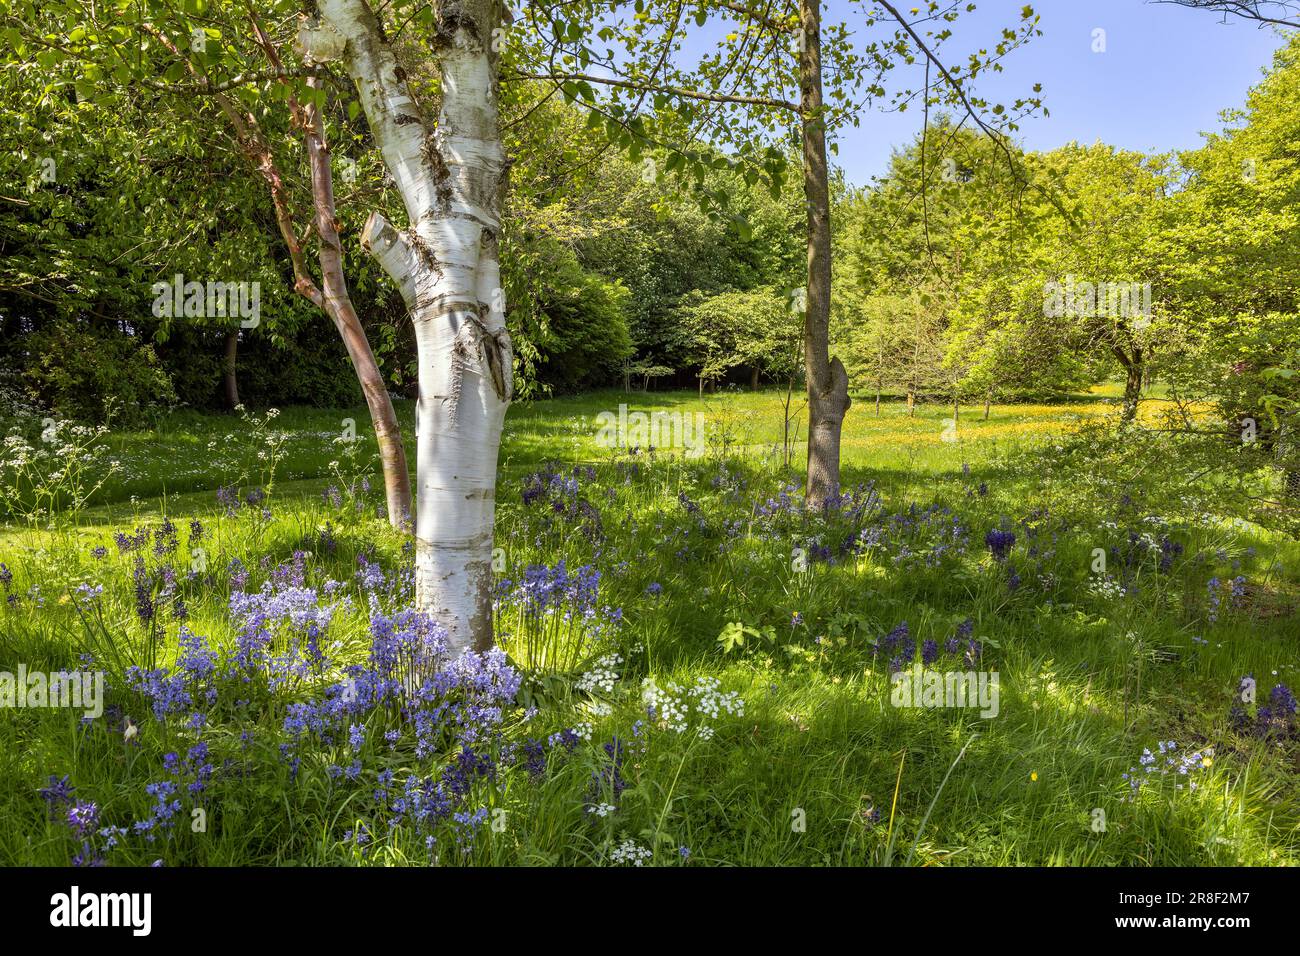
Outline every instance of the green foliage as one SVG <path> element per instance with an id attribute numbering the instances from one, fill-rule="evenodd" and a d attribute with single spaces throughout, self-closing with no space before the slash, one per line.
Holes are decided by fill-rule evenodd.
<path id="1" fill-rule="evenodd" d="M 1294 146 L 1300 137 L 1300 35 L 1278 52 L 1273 70 L 1249 95 L 1245 109 L 1227 114 L 1228 127 L 1198 150 L 1183 155 L 1184 186 L 1171 196 L 1159 248 L 1176 324 L 1167 333 L 1171 343 L 1158 358 L 1159 370 L 1177 401 L 1165 424 L 1186 433 L 1214 472 L 1264 476 L 1266 492 L 1260 495 L 1262 511 L 1274 519 L 1295 503 L 1300 456 L 1294 437 L 1300 424 L 1296 403 L 1300 390 L 1290 371 L 1300 366 L 1300 187 L 1300 159 Z M 1214 413 L 1198 418 L 1192 410 L 1209 406 Z"/>
<path id="2" fill-rule="evenodd" d="M 796 310 L 796 299 L 781 289 L 771 286 L 761 286 L 748 291 L 729 291 L 708 295 L 696 290 L 683 296 L 678 307 L 676 335 L 685 361 L 699 369 L 698 375 L 706 381 L 717 381 L 734 368 L 743 367 L 770 378 L 782 380 L 797 372 L 800 365 L 802 314 Z"/>
<path id="3" fill-rule="evenodd" d="M 22 354 L 27 361 L 19 367 L 29 398 L 46 405 L 59 416 L 79 421 L 99 423 L 111 422 L 127 426 L 139 426 L 175 403 L 176 393 L 152 346 L 112 328 L 105 330 L 90 324 L 83 325 L 70 321 L 57 321 L 22 338 Z"/>
<path id="4" fill-rule="evenodd" d="M 554 241 L 541 240 L 523 247 L 515 246 L 503 266 L 512 339 L 516 341 L 521 378 L 521 398 L 537 393 L 564 392 L 611 383 L 619 376 L 624 360 L 632 354 L 627 315 L 628 290 L 616 280 L 610 281 L 583 269 L 572 250 Z"/>

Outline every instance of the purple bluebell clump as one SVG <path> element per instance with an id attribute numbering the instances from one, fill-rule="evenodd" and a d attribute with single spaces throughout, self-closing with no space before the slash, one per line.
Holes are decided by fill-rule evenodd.
<path id="1" fill-rule="evenodd" d="M 259 592 L 232 591 L 229 604 L 231 616 L 237 628 L 235 662 L 249 674 L 261 671 L 268 674 L 272 688 L 293 679 L 323 672 L 328 663 L 321 640 L 338 607 L 338 603 L 321 606 L 316 589 L 289 584 L 278 587 L 267 581 Z"/>
<path id="2" fill-rule="evenodd" d="M 1002 562 L 1007 559 L 1016 541 L 1016 536 L 1014 532 L 1004 529 L 995 528 L 990 530 L 985 537 L 985 543 L 996 561 Z"/>
<path id="3" fill-rule="evenodd" d="M 70 784 L 68 775 L 61 776 L 51 775 L 47 787 L 41 789 L 37 792 L 47 804 L 51 817 L 56 817 L 62 808 L 72 803 L 75 787 Z"/>
<path id="4" fill-rule="evenodd" d="M 1246 691 L 1254 687 L 1254 678 L 1249 674 L 1241 678 L 1237 694 L 1229 713 L 1229 724 L 1237 733 L 1264 738 L 1289 738 L 1300 736 L 1300 726 L 1296 725 L 1297 701 L 1291 689 L 1285 684 L 1280 682 L 1273 687 L 1266 702 L 1258 705 L 1252 718 L 1246 703 Z"/>

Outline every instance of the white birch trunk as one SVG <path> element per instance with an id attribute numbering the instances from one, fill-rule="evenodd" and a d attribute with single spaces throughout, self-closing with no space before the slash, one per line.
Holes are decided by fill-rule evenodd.
<path id="1" fill-rule="evenodd" d="M 497 456 L 503 420 L 512 390 L 512 351 L 504 320 L 504 296 L 500 286 L 498 243 L 507 165 L 500 137 L 496 95 L 496 65 L 491 42 L 499 13 L 498 0 L 445 0 L 438 8 L 438 38 L 433 50 L 442 81 L 442 105 L 436 124 L 429 123 L 410 93 L 404 74 L 366 0 L 320 0 L 321 24 L 304 32 L 304 50 L 341 51 L 386 164 L 404 201 L 410 226 L 402 232 L 372 212 L 361 241 L 399 286 L 414 323 L 419 359 L 419 397 L 417 405 L 416 602 L 447 629 L 453 653 L 492 645 L 491 573 Z"/>

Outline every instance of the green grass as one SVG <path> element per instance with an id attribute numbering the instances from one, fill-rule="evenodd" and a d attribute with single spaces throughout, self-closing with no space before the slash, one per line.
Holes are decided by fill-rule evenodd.
<path id="1" fill-rule="evenodd" d="M 512 408 L 502 444 L 497 539 L 509 580 L 530 564 L 594 564 L 602 573 L 600 603 L 622 609 L 623 625 L 586 652 L 621 654 L 620 681 L 595 709 L 569 675 L 527 685 L 537 716 L 507 715 L 503 739 L 516 742 L 587 722 L 591 736 L 536 781 L 518 767 L 477 785 L 466 807 L 505 811 L 462 853 L 449 826 L 436 833 L 439 863 L 603 863 L 629 838 L 664 865 L 1295 864 L 1300 848 L 1296 737 L 1262 739 L 1232 730 L 1228 714 L 1241 676 L 1254 673 L 1261 694 L 1297 680 L 1297 544 L 1214 511 L 1212 492 L 1180 479 L 1176 463 L 1105 457 L 1079 427 L 1114 411 L 1114 388 L 1052 404 L 963 409 L 954 437 L 945 406 L 856 403 L 844 427 L 844 487 L 873 486 L 884 514 L 949 507 L 967 531 L 967 548 L 932 552 L 951 515 L 922 524 L 911 550 L 839 552 L 864 520 L 791 514 L 758 521 L 752 510 L 797 477 L 805 446 L 794 446 L 792 474 L 781 468 L 781 394 L 599 393 Z M 393 570 L 402 564 L 402 541 L 372 514 L 379 491 L 337 508 L 321 495 L 350 468 L 332 439 L 352 417 L 365 437 L 365 411 L 289 409 L 272 424 L 287 433 L 266 520 L 249 507 L 225 516 L 213 491 L 257 471 L 255 435 L 235 417 L 176 415 L 153 432 L 111 436 L 124 465 L 93 506 L 56 528 L 8 527 L 0 537 L 0 558 L 13 572 L 18 605 L 0 611 L 0 669 L 73 666 L 87 636 L 70 591 L 80 582 L 103 583 L 106 633 L 122 649 L 145 646 L 131 579 L 132 555 L 117 555 L 110 535 L 171 517 L 181 529 L 178 553 L 146 562 L 189 566 L 188 520 L 202 520 L 205 572 L 183 586 L 192 630 L 229 649 L 229 560 L 238 557 L 251 571 L 250 590 L 297 549 L 309 550 L 308 581 L 341 580 L 354 602 L 329 627 L 344 662 L 365 657 L 367 602 L 352 577 L 360 553 Z M 429 863 L 423 837 L 404 824 L 391 831 L 373 796 L 375 772 L 441 765 L 372 744 L 383 721 L 375 715 L 359 782 L 332 779 L 325 768 L 350 758 L 340 744 L 311 751 L 294 780 L 279 754 L 285 705 L 320 689 L 250 690 L 248 707 L 217 706 L 202 737 L 223 762 L 201 800 L 184 799 L 181 826 L 155 842 L 126 837 L 109 863 L 189 865 Z M 144 784 L 164 778 L 162 754 L 194 742 L 178 717 L 156 722 L 140 697 L 119 686 L 110 698 L 121 713 L 83 729 L 68 711 L 0 710 L 0 862 L 63 865 L 78 847 L 65 825 L 50 819 L 36 789 L 63 773 L 115 826 L 148 816 Z M 999 713 L 893 707 L 886 664 L 870 645 L 904 621 L 914 639 L 944 641 L 968 617 L 1000 684 Z M 618 455 L 596 444 L 596 416 L 619 406 L 705 414 L 711 445 L 702 457 Z M 711 678 L 744 700 L 744 713 L 705 720 L 714 736 L 670 731 L 645 718 L 641 680 L 664 686 Z M 1093 549 L 1126 548 L 1130 531 L 1182 545 L 1168 572 L 1146 554 L 1125 597 L 1097 593 Z M 577 492 L 591 506 L 584 520 L 521 502 L 522 479 L 543 467 L 569 475 L 574 465 L 594 467 Z M 1169 739 L 1183 752 L 1214 749 L 1188 778 L 1160 775 L 1132 798 L 1123 774 Z M 622 796 L 591 783 L 608 765 L 602 745 L 616 736 L 624 747 Z M 1208 581 L 1241 573 L 1248 590 L 1210 620 Z M 991 558 L 984 533 L 1006 522 L 1018 537 L 1007 564 Z M 517 654 L 521 620 L 509 612 L 499 617 L 501 644 Z M 729 651 L 717 639 L 732 621 L 749 628 Z M 199 803 L 209 816 L 207 833 L 190 832 L 190 812 Z M 177 623 L 168 622 L 159 659 L 175 656 Z M 376 836 L 363 847 L 344 836 L 362 823 Z M 139 728 L 132 742 L 122 740 L 122 713 Z M 618 803 L 605 818 L 586 810 L 597 802 Z M 819 545 L 837 554 L 834 564 L 815 559 Z M 814 556 L 804 572 L 792 549 Z M 934 667 L 966 669 L 945 656 Z"/>

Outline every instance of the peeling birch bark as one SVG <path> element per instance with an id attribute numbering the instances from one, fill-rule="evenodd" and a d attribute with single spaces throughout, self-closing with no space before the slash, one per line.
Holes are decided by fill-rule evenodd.
<path id="1" fill-rule="evenodd" d="M 503 419 L 513 390 L 511 343 L 506 329 L 498 250 L 507 165 L 499 129 L 495 59 L 490 40 L 502 11 L 498 0 L 445 0 L 436 7 L 437 38 L 432 52 L 441 77 L 442 103 L 436 123 L 431 123 L 412 94 L 406 76 L 367 0 L 320 0 L 324 29 L 312 55 L 331 56 L 342 37 L 341 58 L 354 82 L 374 136 L 405 205 L 408 227 L 400 230 L 375 211 L 367 221 L 361 242 L 398 286 L 414 323 L 419 365 L 416 504 L 416 603 L 447 629 L 451 650 L 485 649 L 492 644 L 492 553 L 497 459 Z"/>

